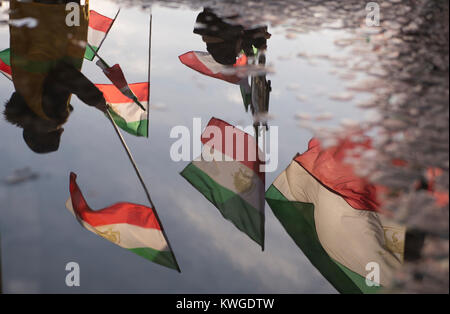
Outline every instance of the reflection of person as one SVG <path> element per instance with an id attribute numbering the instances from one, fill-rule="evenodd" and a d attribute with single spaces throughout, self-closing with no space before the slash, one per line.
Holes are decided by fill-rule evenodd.
<path id="1" fill-rule="evenodd" d="M 267 26 L 252 28 L 245 28 L 242 25 L 230 23 L 238 17 L 232 16 L 221 18 L 209 9 L 205 8 L 197 17 L 194 33 L 201 35 L 203 40 L 206 44 L 207 50 L 215 61 L 226 66 L 239 66 L 244 65 L 248 62 L 257 65 L 265 65 L 265 52 L 267 48 L 267 40 L 272 36 L 268 31 Z M 248 77 L 242 79 L 239 83 L 244 104 L 246 111 L 250 108 L 253 116 L 255 129 L 261 125 L 267 127 L 266 117 L 269 107 L 269 97 L 271 90 L 271 82 L 267 80 L 265 74 L 258 74 L 256 75 L 251 75 L 251 85 L 249 84 Z M 243 65 L 241 60 L 245 60 Z M 243 54 L 244 58 L 240 58 Z"/>
<path id="2" fill-rule="evenodd" d="M 267 31 L 267 27 L 260 27 L 252 29 L 246 29 L 241 25 L 234 25 L 226 22 L 206 7 L 197 17 L 194 33 L 201 35 L 204 42 L 206 43 L 208 51 L 217 62 L 224 65 L 232 65 L 236 63 L 236 58 L 242 50 L 246 56 L 250 56 L 254 55 L 254 48 L 264 51 L 267 47 L 267 39 L 271 36 Z M 228 17 L 227 20 L 232 20 L 237 17 Z"/>
<path id="3" fill-rule="evenodd" d="M 87 4 L 80 7 L 80 26 L 69 27 L 65 21 L 66 15 L 65 6 L 66 0 L 40 0 L 28 3 L 11 0 L 10 9 L 10 19 L 34 18 L 38 22 L 36 26 L 32 28 L 10 25 L 11 62 L 12 75 L 15 91 L 6 105 L 4 115 L 7 120 L 23 129 L 23 137 L 30 149 L 37 153 L 46 153 L 58 150 L 61 135 L 63 131 L 62 125 L 66 122 L 73 108 L 69 103 L 72 93 L 77 95 L 80 100 L 103 111 L 106 111 L 106 103 L 102 93 L 80 72 L 85 50 L 83 43 L 87 40 L 88 16 Z"/>

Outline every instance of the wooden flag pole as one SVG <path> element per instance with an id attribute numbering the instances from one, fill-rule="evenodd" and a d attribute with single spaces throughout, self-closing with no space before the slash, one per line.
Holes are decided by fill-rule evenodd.
<path id="1" fill-rule="evenodd" d="M 135 161 L 121 133 L 111 115 L 109 111 L 110 110 L 106 110 L 107 115 L 113 126 L 120 140 L 122 145 L 126 152 L 130 161 L 133 166 L 139 180 L 144 190 L 148 200 L 157 220 L 165 239 L 166 239 L 167 243 L 175 262 L 178 272 L 182 273 L 181 270 L 176 259 L 175 255 L 165 231 L 157 212 L 146 185 L 143 179 Z"/>

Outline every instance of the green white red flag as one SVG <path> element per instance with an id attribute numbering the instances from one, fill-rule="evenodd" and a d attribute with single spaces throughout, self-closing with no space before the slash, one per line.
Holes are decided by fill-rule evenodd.
<path id="1" fill-rule="evenodd" d="M 249 105 L 251 102 L 251 89 L 248 83 L 248 77 L 240 77 L 235 74 L 228 74 L 230 70 L 230 67 L 221 64 L 214 60 L 210 53 L 198 51 L 191 51 L 179 56 L 179 60 L 185 65 L 194 70 L 202 74 L 234 84 L 239 85 L 241 92 L 244 105 L 247 111 Z M 239 58 L 238 58 L 234 67 L 244 66 L 247 64 L 248 60 L 247 56 L 242 53 Z"/>
<path id="2" fill-rule="evenodd" d="M 88 46 L 86 47 L 85 58 L 91 61 L 95 58 L 95 52 L 98 52 L 102 44 L 114 21 L 114 19 L 109 18 L 100 14 L 94 10 L 90 10 L 89 19 L 88 36 L 87 40 L 88 44 L 92 47 L 92 49 Z"/>
<path id="3" fill-rule="evenodd" d="M 96 84 L 95 86 L 102 92 L 108 105 L 111 106 L 109 110 L 115 122 L 120 128 L 129 133 L 137 136 L 148 137 L 148 124 L 149 124 L 147 112 L 138 107 L 134 102 L 124 95 L 112 84 Z M 148 110 L 149 90 L 149 82 L 144 82 L 142 83 L 137 83 L 129 84 L 130 88 L 136 96 L 140 103 Z"/>
<path id="4" fill-rule="evenodd" d="M 356 143 L 346 140 L 334 147 L 322 149 L 319 142 L 313 138 L 306 153 L 298 155 L 273 183 L 266 192 L 266 199 L 275 215 L 298 246 L 324 277 L 341 293 L 377 293 L 380 288 L 390 286 L 394 273 L 403 263 L 405 228 L 387 220 L 378 210 L 377 190 L 364 179 L 357 176 L 351 165 L 345 163 L 344 159 L 351 150 L 363 150 L 368 148 L 368 142 Z M 379 266 L 379 278 L 370 276 L 370 272 L 375 262 Z"/>
<path id="5" fill-rule="evenodd" d="M 8 48 L 1 51 L 0 52 L 0 73 L 1 73 L 7 77 L 8 79 L 12 80 L 12 74 L 10 62 L 10 48 Z"/>
<path id="6" fill-rule="evenodd" d="M 178 270 L 175 258 L 162 231 L 154 212 L 153 209 L 142 205 L 130 203 L 118 203 L 100 210 L 92 210 L 86 202 L 76 181 L 77 175 L 71 172 L 70 177 L 70 196 L 66 203 L 66 207 L 76 218 L 83 227 L 96 234 L 115 244 L 151 261 L 170 268 Z"/>
<path id="7" fill-rule="evenodd" d="M 224 218 L 230 221 L 240 230 L 263 247 L 264 243 L 264 207 L 265 173 L 261 171 L 260 166 L 264 163 L 259 159 L 257 144 L 253 137 L 239 129 L 219 119 L 212 118 L 203 133 L 201 138 L 203 145 L 203 157 L 205 152 L 214 156 L 213 161 L 208 161 L 200 156 L 190 164 L 180 174 L 211 202 L 220 212 Z M 226 136 L 230 134 L 235 136 Z"/>
<path id="8" fill-rule="evenodd" d="M 179 60 L 185 65 L 198 72 L 202 74 L 228 82 L 234 84 L 238 84 L 243 79 L 236 75 L 226 74 L 229 67 L 221 64 L 214 60 L 210 53 L 199 51 L 191 51 L 179 56 Z"/>
<path id="9" fill-rule="evenodd" d="M 132 100 L 140 106 L 144 108 L 142 104 L 140 104 L 138 98 L 131 89 L 126 80 L 122 70 L 119 64 L 116 64 L 111 67 L 108 66 L 103 60 L 99 59 L 96 63 L 102 70 L 109 79 L 117 88 L 122 94 Z"/>

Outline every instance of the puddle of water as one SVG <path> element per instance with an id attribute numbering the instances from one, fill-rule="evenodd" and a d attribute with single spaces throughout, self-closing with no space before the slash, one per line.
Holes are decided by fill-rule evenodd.
<path id="1" fill-rule="evenodd" d="M 21 130 L 4 120 L 0 120 L 2 162 L 0 166 L 0 177 L 8 179 L 0 186 L 3 281 L 5 292 L 71 292 L 64 282 L 64 267 L 69 260 L 79 262 L 82 285 L 77 291 L 87 292 L 250 293 L 327 293 L 336 291 L 301 252 L 266 205 L 265 251 L 220 216 L 216 209 L 179 175 L 189 162 L 172 162 L 169 152 L 175 139 L 168 137 L 174 126 L 186 126 L 192 131 L 193 117 L 201 118 L 203 128 L 213 116 L 235 125 L 250 126 L 255 122 L 250 111 L 246 112 L 240 86 L 203 75 L 182 64 L 178 56 L 190 51 L 206 51 L 205 38 L 193 32 L 195 21 L 203 9 L 198 3 L 182 4 L 153 5 L 152 14 L 149 138 L 139 138 L 128 134 L 124 136 L 149 187 L 154 202 L 183 271 L 182 276 L 120 249 L 81 228 L 64 207 L 68 194 L 68 174 L 72 171 L 79 175 L 79 182 L 91 207 L 100 208 L 119 201 L 147 204 L 147 200 L 123 149 L 110 124 L 99 111 L 87 106 L 75 96 L 70 100 L 74 110 L 64 128 L 58 150 L 50 154 L 36 154 L 29 150 L 23 139 Z M 380 120 L 392 128 L 402 128 L 392 114 L 371 106 L 373 98 L 391 94 L 387 87 L 373 80 L 374 76 L 385 78 L 384 69 L 379 67 L 373 50 L 380 35 L 363 28 L 361 32 L 343 27 L 349 21 L 337 18 L 329 19 L 326 25 L 314 22 L 333 15 L 332 10 L 305 6 L 312 19 L 311 23 L 295 20 L 304 15 L 304 10 L 293 10 L 289 3 L 278 5 L 284 12 L 277 15 L 268 10 L 264 16 L 271 36 L 267 41 L 265 57 L 271 89 L 267 125 L 279 127 L 278 170 L 266 174 L 266 190 L 297 153 L 305 151 L 312 136 L 328 138 L 343 132 L 358 132 L 362 129 L 369 135 L 379 134 Z M 146 82 L 148 74 L 149 11 L 136 6 L 122 8 L 99 52 L 108 64 L 119 63 L 129 83 Z M 94 62 L 84 60 L 82 73 L 95 84 L 111 84 Z M 111 18 L 116 14 L 118 7 L 116 3 L 104 0 L 91 3 L 91 8 Z M 15 90 L 13 84 L 6 78 L 0 81 L 0 90 L 6 102 Z M 9 43 L 9 29 L 4 24 L 0 29 L 0 42 Z M 235 20 L 249 26 L 253 17 L 249 15 Z M 401 106 L 402 96 L 390 96 L 391 104 Z M 422 165 L 442 167 L 442 163 L 425 161 Z M 408 186 L 418 177 L 412 170 Z M 233 11 L 233 7 L 221 7 L 223 13 Z M 448 234 L 448 224 L 441 229 Z"/>

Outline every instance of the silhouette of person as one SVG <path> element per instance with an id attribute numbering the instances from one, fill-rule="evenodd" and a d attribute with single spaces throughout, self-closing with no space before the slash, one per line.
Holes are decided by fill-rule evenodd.
<path id="1" fill-rule="evenodd" d="M 218 63 L 225 65 L 235 65 L 237 57 L 242 50 L 246 56 L 254 56 L 254 47 L 259 50 L 265 50 L 267 47 L 267 41 L 271 36 L 267 31 L 267 26 L 250 29 L 246 29 L 242 25 L 227 23 L 225 20 L 232 22 L 238 16 L 233 16 L 221 18 L 208 8 L 206 8 L 197 16 L 194 33 L 201 35 L 203 40 L 207 46 L 207 50 Z"/>
<path id="2" fill-rule="evenodd" d="M 71 95 L 75 94 L 83 102 L 104 112 L 106 108 L 106 103 L 102 93 L 80 72 L 84 56 L 88 25 L 88 2 L 80 8 L 80 17 L 79 26 L 70 26 L 66 24 L 66 3 L 74 1 L 62 0 L 41 0 L 29 2 L 20 2 L 16 0 L 10 0 L 10 20 L 19 20 L 25 18 L 35 19 L 38 24 L 34 27 L 21 26 L 14 23 L 10 25 L 10 42 L 12 78 L 15 90 L 5 107 L 4 114 L 7 121 L 22 128 L 24 140 L 30 149 L 37 153 L 47 153 L 55 151 L 59 148 L 60 138 L 63 131 L 62 125 L 66 122 L 73 108 L 70 104 Z"/>

